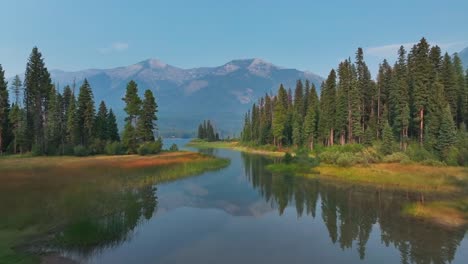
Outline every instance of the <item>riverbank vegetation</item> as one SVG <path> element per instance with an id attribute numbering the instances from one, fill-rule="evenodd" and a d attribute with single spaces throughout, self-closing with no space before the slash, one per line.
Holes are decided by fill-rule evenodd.
<path id="1" fill-rule="evenodd" d="M 141 156 L 137 155 L 77 157 L 64 156 L 46 157 L 31 157 L 5 156 L 0 159 L 0 210 L 7 213 L 0 220 L 0 263 L 36 263 L 40 261 L 34 249 L 41 248 L 62 249 L 74 249 L 88 252 L 129 238 L 129 234 L 139 224 L 152 216 L 157 211 L 157 184 L 175 180 L 222 168 L 229 164 L 229 160 L 190 152 L 172 152 L 153 156 Z"/>
<path id="2" fill-rule="evenodd" d="M 96 110 L 92 88 L 90 84 L 86 78 L 76 93 L 76 83 L 66 85 L 62 90 L 57 84 L 53 84 L 43 57 L 38 48 L 34 47 L 28 60 L 23 83 L 20 77 L 16 76 L 10 88 L 5 79 L 3 68 L 0 63 L 0 155 L 7 154 L 20 154 L 29 153 L 36 156 L 43 155 L 51 156 L 58 155 L 67 155 L 84 156 L 100 154 L 114 155 L 139 153 L 143 155 L 160 153 L 162 149 L 162 140 L 155 138 L 156 125 L 158 108 L 155 97 L 150 89 L 145 90 L 143 98 L 139 97 L 137 84 L 132 79 L 128 84 L 123 101 L 125 102 L 126 122 L 121 138 L 118 129 L 115 115 L 112 109 L 108 109 L 105 102 L 101 101 Z M 10 105 L 9 88 L 13 92 L 14 102 Z"/>
<path id="3" fill-rule="evenodd" d="M 298 80 L 294 92 L 280 85 L 277 95 L 266 95 L 246 114 L 241 138 L 242 144 L 255 145 L 271 145 L 280 150 L 286 147 L 299 149 L 305 147 L 321 157 L 324 162 L 347 166 L 394 159 L 393 153 L 398 152 L 402 162 L 412 161 L 438 165 L 468 165 L 468 135 L 466 125 L 468 121 L 468 71 L 465 76 L 459 55 L 442 55 L 439 46 L 430 46 L 424 38 L 408 52 L 402 46 L 398 51 L 398 59 L 392 67 L 386 59 L 381 63 L 377 77 L 374 81 L 364 60 L 363 50 L 358 48 L 354 63 L 349 59 L 340 63 L 337 70 L 331 70 L 327 79 L 322 83 L 319 98 L 315 86 L 307 81 Z M 347 145 L 360 146 L 358 151 L 346 151 Z M 339 150 L 333 148 L 338 144 L 344 147 Z"/>

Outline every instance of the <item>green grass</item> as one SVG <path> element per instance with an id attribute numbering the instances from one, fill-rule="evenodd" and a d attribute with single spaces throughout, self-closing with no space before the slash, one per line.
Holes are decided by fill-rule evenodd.
<path id="1" fill-rule="evenodd" d="M 465 192 L 465 185 L 468 184 L 468 169 L 461 167 L 431 167 L 417 164 L 407 165 L 396 163 L 390 164 L 374 164 L 367 166 L 355 166 L 346 168 L 330 165 L 322 165 L 317 168 L 321 177 L 329 177 L 341 180 L 362 184 L 368 184 L 377 186 L 383 188 L 398 189 L 425 192 L 443 192 L 448 193 L 457 192 L 461 193 Z"/>
<path id="2" fill-rule="evenodd" d="M 263 146 L 257 146 L 243 145 L 238 142 L 234 141 L 222 141 L 208 142 L 203 140 L 195 139 L 187 144 L 187 146 L 199 148 L 224 148 L 244 152 L 269 156 L 280 157 L 284 155 L 284 153 L 288 151 L 288 149 L 278 150 L 274 147 L 269 145 Z"/>

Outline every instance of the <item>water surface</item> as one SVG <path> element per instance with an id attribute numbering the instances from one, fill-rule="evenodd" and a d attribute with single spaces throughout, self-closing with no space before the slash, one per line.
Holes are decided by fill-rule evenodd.
<path id="1" fill-rule="evenodd" d="M 61 229 L 55 235 L 59 242 L 49 249 L 82 263 L 316 263 L 465 263 L 468 259 L 468 240 L 465 236 L 466 229 L 448 229 L 402 216 L 400 212 L 405 203 L 418 199 L 418 194 L 384 191 L 366 187 L 343 185 L 290 175 L 273 175 L 264 169 L 272 160 L 265 157 L 228 150 L 203 150 L 232 160 L 227 168 L 188 178 L 160 183 L 140 184 L 129 193 L 114 196 L 123 204 L 116 211 L 100 217 L 84 218 Z M 97 236 L 95 243 L 77 243 L 77 239 L 86 236 Z M 179 145 L 183 145 L 185 141 L 178 140 Z"/>

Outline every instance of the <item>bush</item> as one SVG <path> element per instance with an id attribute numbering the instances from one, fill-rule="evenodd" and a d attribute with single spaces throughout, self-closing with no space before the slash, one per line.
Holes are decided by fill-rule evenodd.
<path id="1" fill-rule="evenodd" d="M 432 159 L 429 159 L 425 160 L 421 161 L 423 162 L 419 162 L 423 165 L 429 166 L 442 167 L 447 165 L 445 163 L 438 160 Z"/>
<path id="2" fill-rule="evenodd" d="M 90 151 L 84 146 L 80 145 L 73 147 L 73 152 L 75 156 L 81 157 L 88 156 L 90 155 Z"/>
<path id="3" fill-rule="evenodd" d="M 293 160 L 293 159 L 292 155 L 288 152 L 286 152 L 283 158 L 283 162 L 287 164 L 291 163 Z"/>
<path id="4" fill-rule="evenodd" d="M 178 151 L 179 151 L 179 150 L 178 146 L 174 143 L 170 146 L 169 151 L 173 152 Z"/>
<path id="5" fill-rule="evenodd" d="M 358 163 L 358 158 L 353 154 L 348 152 L 348 153 L 340 153 L 336 161 L 336 165 L 343 167 L 346 167 L 354 165 Z"/>
<path id="6" fill-rule="evenodd" d="M 413 144 L 409 146 L 406 152 L 410 159 L 417 162 L 421 162 L 425 160 L 437 160 L 437 156 L 427 150 L 423 147 L 422 147 L 417 144 Z"/>
<path id="7" fill-rule="evenodd" d="M 383 158 L 383 162 L 388 163 L 400 163 L 404 160 L 410 160 L 409 157 L 405 153 L 401 152 L 395 152 L 395 153 L 388 155 L 384 157 Z"/>
<path id="8" fill-rule="evenodd" d="M 122 143 L 118 142 L 109 142 L 111 143 L 107 143 L 105 147 L 105 154 L 110 155 L 122 155 L 127 154 L 127 150 L 126 148 Z"/>
<path id="9" fill-rule="evenodd" d="M 160 138 L 157 139 L 159 140 L 152 142 L 146 142 L 141 145 L 140 146 L 138 149 L 138 154 L 140 155 L 144 155 L 157 154 L 161 152 L 162 148 L 162 139 Z"/>
<path id="10" fill-rule="evenodd" d="M 89 150 L 91 154 L 99 154 L 104 153 L 105 148 L 106 146 L 106 142 L 103 140 L 98 139 L 94 139 L 92 143 L 89 148 Z"/>
<path id="11" fill-rule="evenodd" d="M 463 165 L 464 162 L 463 161 L 460 156 L 460 152 L 458 148 L 454 147 L 452 147 L 448 150 L 447 155 L 445 160 L 448 166 L 454 166 Z M 463 162 L 460 162 L 461 161 Z"/>
<path id="12" fill-rule="evenodd" d="M 326 152 L 322 152 L 319 156 L 320 160 L 325 163 L 332 164 L 336 164 L 336 162 L 340 154 L 339 152 L 332 152 L 324 151 Z"/>

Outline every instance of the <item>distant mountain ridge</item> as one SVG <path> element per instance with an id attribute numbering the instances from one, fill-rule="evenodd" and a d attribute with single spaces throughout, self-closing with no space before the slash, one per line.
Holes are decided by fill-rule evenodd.
<path id="1" fill-rule="evenodd" d="M 57 70 L 51 70 L 52 81 L 61 87 L 72 84 L 75 80 L 77 89 L 86 77 L 93 88 L 96 104 L 101 100 L 105 100 L 108 105 L 113 108 L 120 120 L 124 117 L 122 96 L 124 96 L 126 85 L 130 80 L 136 80 L 141 94 L 146 88 L 154 91 L 159 107 L 158 122 L 161 131 L 166 135 L 180 136 L 181 132 L 194 132 L 202 119 L 211 119 L 224 135 L 231 135 L 240 131 L 244 113 L 265 93 L 275 92 L 281 82 L 287 87 L 294 88 L 297 79 L 307 79 L 316 85 L 318 91 L 323 78 L 313 73 L 280 67 L 258 58 L 233 60 L 221 66 L 184 69 L 170 65 L 156 59 L 150 59 L 128 66 L 106 69 L 90 69 L 72 72 Z"/>

